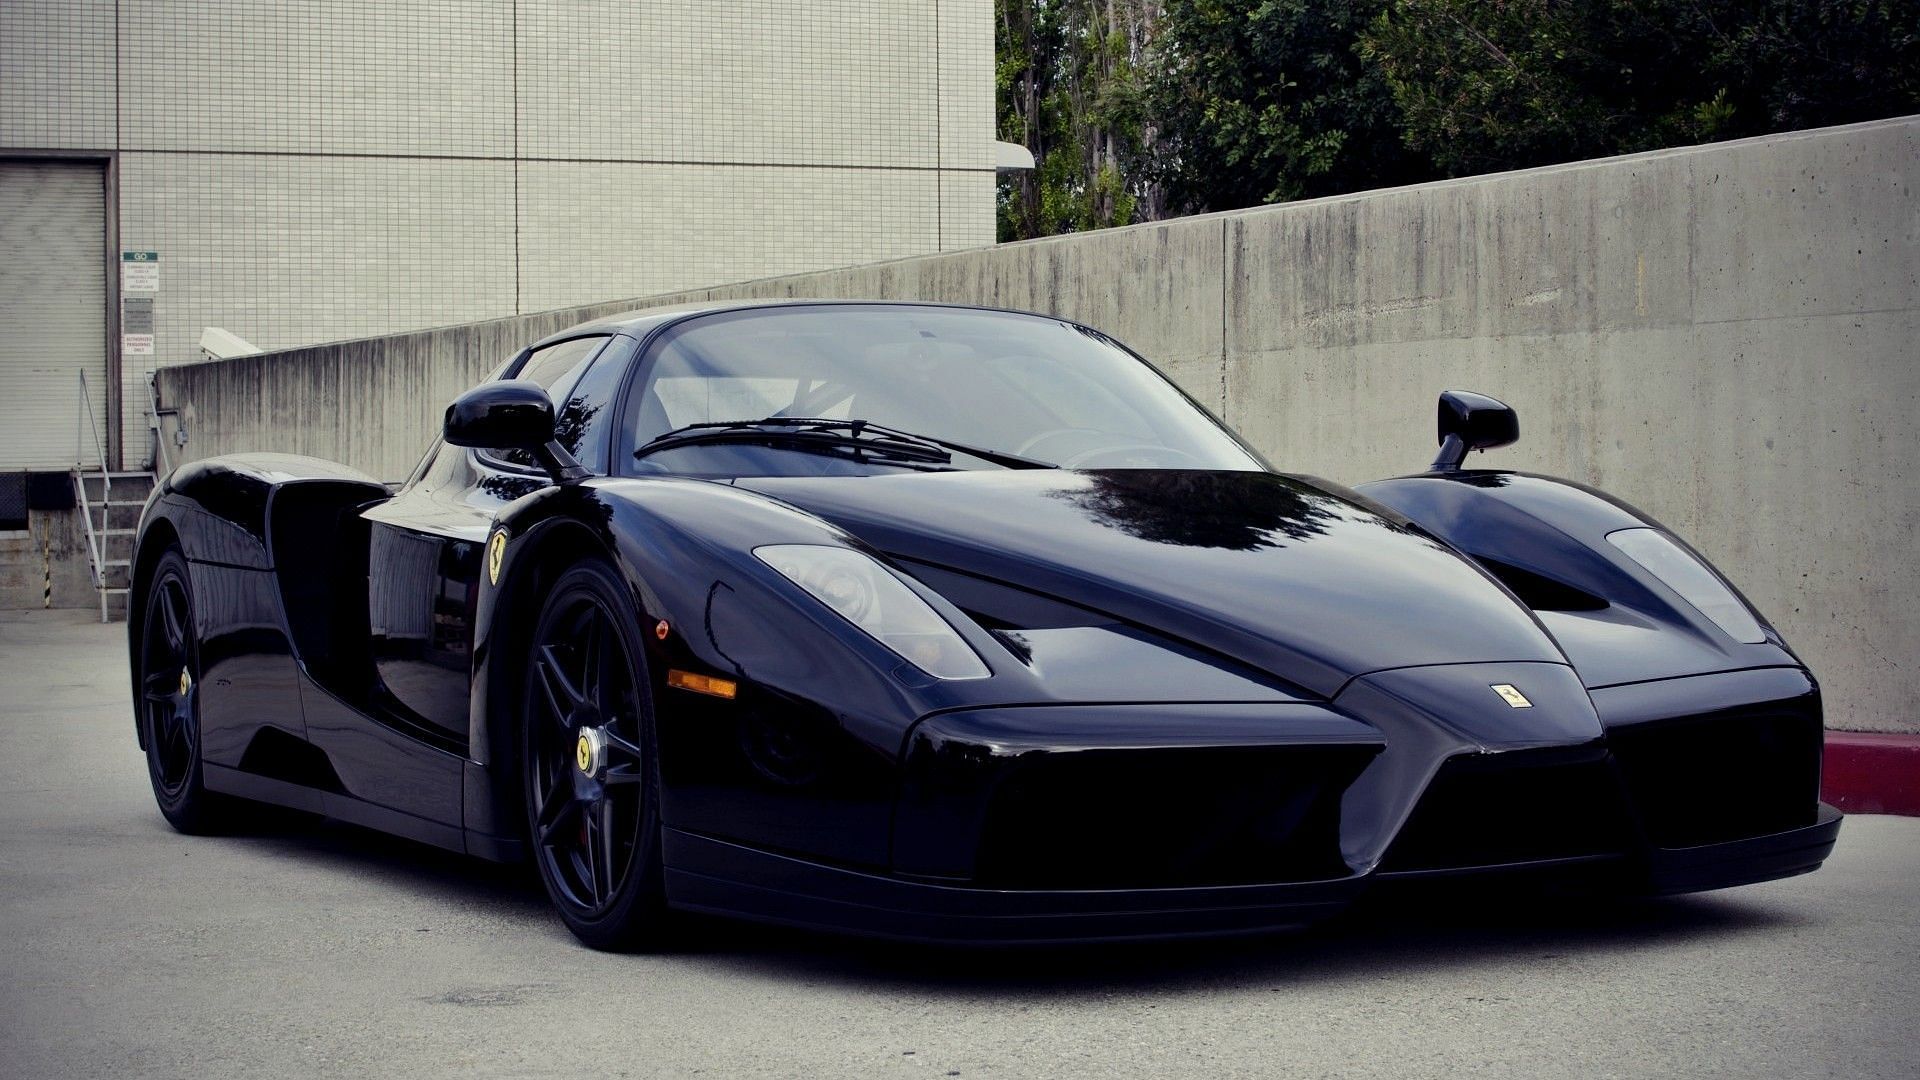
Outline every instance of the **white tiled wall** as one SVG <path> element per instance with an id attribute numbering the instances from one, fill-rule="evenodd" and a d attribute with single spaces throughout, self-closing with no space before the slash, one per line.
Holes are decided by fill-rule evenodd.
<path id="1" fill-rule="evenodd" d="M 112 148 L 115 140 L 115 0 L 5 0 L 0 3 L 0 147 L 37 149 Z"/>
<path id="2" fill-rule="evenodd" d="M 639 4 L 618 0 L 522 5 L 519 65 L 522 156 L 663 161 L 733 162 L 935 167 L 937 163 L 940 102 L 936 95 L 935 0 L 736 0 Z M 991 95 L 991 59 L 974 78 Z M 990 9 L 980 24 L 991 35 Z"/>
<path id="3" fill-rule="evenodd" d="M 154 365 L 196 360 L 200 329 L 215 324 L 271 349 L 991 243 L 993 235 L 991 6 L 987 0 L 429 0 L 151 0 L 3 0 L 0 4 L 0 148 L 118 150 L 120 247 L 162 253 L 155 356 L 124 358 L 126 457 L 144 458 L 145 379 Z"/>
<path id="4" fill-rule="evenodd" d="M 991 191 L 995 141 L 994 33 L 992 0 L 939 0 L 938 20 L 941 45 L 935 60 L 939 74 L 941 164 L 948 169 L 988 170 L 986 188 Z M 985 214 L 986 239 L 976 243 L 990 242 L 993 232 L 993 207 L 990 193 Z"/>
<path id="5" fill-rule="evenodd" d="M 841 170 L 792 166 L 707 166 L 527 162 L 520 169 L 521 308 L 528 311 L 578 304 L 583 297 L 645 296 L 684 288 L 906 256 L 936 250 L 936 175 L 933 171 Z M 992 214 L 991 174 L 986 206 Z"/>
<path id="6" fill-rule="evenodd" d="M 122 4 L 120 18 L 120 106 L 122 147 L 154 150 L 421 155 L 512 156 L 513 44 L 511 0 L 170 0 Z"/>
<path id="7" fill-rule="evenodd" d="M 304 344 L 491 317 L 514 311 L 514 202 L 512 161 L 128 152 L 121 157 L 122 246 L 162 252 L 162 287 L 156 307 L 157 337 L 193 348 L 204 325 L 219 325 L 259 345 Z M 130 387 L 145 381 L 136 371 L 139 356 L 124 359 Z"/>

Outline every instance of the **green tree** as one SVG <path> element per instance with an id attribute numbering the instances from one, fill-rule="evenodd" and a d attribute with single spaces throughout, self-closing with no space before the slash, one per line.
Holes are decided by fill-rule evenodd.
<path id="1" fill-rule="evenodd" d="M 1889 116 L 1920 109 L 1920 6 L 1908 1 L 1808 2 L 1804 0 L 1391 0 L 1361 36 L 1360 55 L 1384 77 L 1400 112 L 1406 142 L 1452 176 Z"/>
<path id="2" fill-rule="evenodd" d="M 1160 6 L 1157 0 L 996 0 L 998 138 L 1025 145 L 1035 156 L 1036 169 L 1001 181 L 998 234 L 1004 240 L 1127 224 L 1135 220 L 1142 197 L 1153 198 L 1143 178 L 1150 140 L 1145 95 L 1140 84 L 1140 65 Z"/>
<path id="3" fill-rule="evenodd" d="M 1000 182 L 999 236 L 1010 240 L 1503 169 L 1920 112 L 1920 3 L 1915 0 L 996 0 L 998 137 L 1028 146 L 1038 167 Z"/>
<path id="4" fill-rule="evenodd" d="M 1155 69 L 1150 79 L 1151 122 L 1160 136 L 1154 148 L 1156 170 L 1172 209 L 1187 212 L 1227 209 L 1417 181 L 1433 175 L 1429 160 L 1402 140 L 1392 88 L 1357 52 L 1358 36 L 1384 9 L 1388 0 L 1168 0 L 1151 51 Z"/>

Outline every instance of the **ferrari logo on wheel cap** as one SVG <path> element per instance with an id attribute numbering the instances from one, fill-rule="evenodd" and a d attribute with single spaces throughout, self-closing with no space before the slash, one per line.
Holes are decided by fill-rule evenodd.
<path id="1" fill-rule="evenodd" d="M 1510 684 L 1495 684 L 1490 687 L 1498 695 L 1512 708 L 1519 709 L 1533 707 L 1531 701 L 1514 686 Z"/>
<path id="2" fill-rule="evenodd" d="M 584 727 L 580 729 L 576 746 L 576 764 L 580 772 L 591 778 L 596 777 L 606 763 L 608 740 L 599 727 Z"/>

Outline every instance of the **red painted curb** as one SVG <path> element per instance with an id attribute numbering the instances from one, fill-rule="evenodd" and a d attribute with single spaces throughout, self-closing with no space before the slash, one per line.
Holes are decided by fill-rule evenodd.
<path id="1" fill-rule="evenodd" d="M 1826 734 L 1821 788 L 1823 800 L 1847 812 L 1920 816 L 1920 735 L 1841 732 L 1831 731 Z"/>

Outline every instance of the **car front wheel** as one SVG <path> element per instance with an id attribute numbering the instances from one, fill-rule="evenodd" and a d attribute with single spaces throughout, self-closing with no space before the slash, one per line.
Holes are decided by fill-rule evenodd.
<path id="1" fill-rule="evenodd" d="M 637 639 L 637 616 L 624 586 L 612 569 L 596 561 L 571 568 L 549 589 L 526 656 L 523 702 L 523 766 L 531 847 L 542 882 L 565 923 L 585 944 L 610 951 L 663 945 L 667 920 L 661 864 L 658 786 L 652 704 L 645 657 Z"/>

